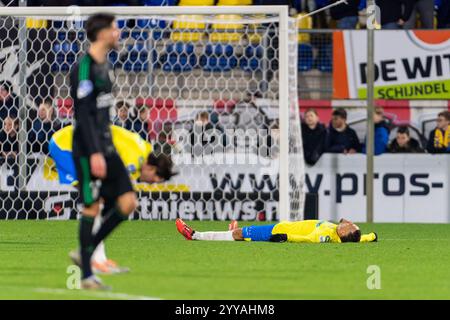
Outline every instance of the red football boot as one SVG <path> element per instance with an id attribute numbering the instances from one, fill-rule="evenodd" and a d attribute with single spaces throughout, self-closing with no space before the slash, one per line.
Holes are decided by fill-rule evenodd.
<path id="1" fill-rule="evenodd" d="M 182 219 L 178 218 L 177 220 L 176 218 L 176 225 L 178 232 L 182 234 L 187 240 L 192 240 L 192 237 L 195 231 L 185 223 Z"/>

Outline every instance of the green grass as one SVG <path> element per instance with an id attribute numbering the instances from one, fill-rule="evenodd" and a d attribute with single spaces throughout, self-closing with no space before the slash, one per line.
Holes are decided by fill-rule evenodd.
<path id="1" fill-rule="evenodd" d="M 107 242 L 108 255 L 131 268 L 132 272 L 124 275 L 102 276 L 106 283 L 113 286 L 113 294 L 123 294 L 154 297 L 165 299 L 404 299 L 450 299 L 450 225 L 392 224 L 361 225 L 363 231 L 377 231 L 380 238 L 379 243 L 353 244 L 289 244 L 234 242 L 202 242 L 186 241 L 177 233 L 173 222 L 134 221 L 125 223 Z M 67 268 L 70 264 L 67 255 L 69 251 L 77 246 L 76 233 L 78 225 L 76 221 L 1 221 L 0 226 L 0 299 L 86 299 L 123 297 L 66 289 Z M 381 290 L 368 290 L 366 283 L 368 277 L 367 270 L 368 265 L 378 265 L 381 269 Z M 200 230 L 222 230 L 228 226 L 226 222 L 196 222 L 191 225 Z"/>

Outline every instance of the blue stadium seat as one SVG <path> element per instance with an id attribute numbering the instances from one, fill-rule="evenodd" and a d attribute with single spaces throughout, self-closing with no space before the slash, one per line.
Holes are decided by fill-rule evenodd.
<path id="1" fill-rule="evenodd" d="M 204 53 L 201 59 L 200 65 L 202 66 L 205 71 L 215 72 L 228 71 L 236 67 L 237 65 L 237 59 L 234 53 L 234 47 L 231 45 L 226 45 L 218 43 L 212 44 L 207 44 L 205 48 Z"/>
<path id="2" fill-rule="evenodd" d="M 126 59 L 123 65 L 124 70 L 128 71 L 139 72 L 148 71 L 149 63 L 149 52 L 146 47 L 144 43 L 137 43 L 134 45 L 128 45 L 127 48 L 128 54 Z"/>
<path id="3" fill-rule="evenodd" d="M 332 56 L 332 45 L 324 45 L 319 48 L 318 56 L 315 58 L 314 67 L 323 72 L 332 72 L 333 67 L 332 62 L 333 57 Z"/>
<path id="4" fill-rule="evenodd" d="M 53 44 L 52 49 L 56 59 L 54 63 L 52 64 L 51 69 L 53 72 L 57 72 L 62 71 L 62 72 L 69 71 L 70 67 L 75 63 L 77 54 L 79 51 L 79 45 L 75 42 L 57 42 Z"/>
<path id="5" fill-rule="evenodd" d="M 306 71 L 310 71 L 313 67 L 313 51 L 311 45 L 303 43 L 298 45 L 298 70 L 301 71 L 305 72 Z"/>
<path id="6" fill-rule="evenodd" d="M 175 6 L 176 4 L 176 0 L 145 0 L 144 3 L 145 6 Z"/>
<path id="7" fill-rule="evenodd" d="M 176 43 L 167 45 L 166 50 L 166 54 L 162 58 L 162 69 L 168 72 L 172 71 L 176 72 L 191 71 L 197 64 L 197 58 L 194 52 L 194 45 L 191 43 L 178 42 Z"/>
<path id="8" fill-rule="evenodd" d="M 240 67 L 245 71 L 251 72 L 257 70 L 262 69 L 263 48 L 261 46 L 257 45 L 249 45 L 245 50 L 244 55 L 241 57 L 240 62 Z"/>

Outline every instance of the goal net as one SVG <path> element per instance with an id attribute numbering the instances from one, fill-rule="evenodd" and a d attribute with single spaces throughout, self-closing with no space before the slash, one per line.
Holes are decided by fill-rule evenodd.
<path id="1" fill-rule="evenodd" d="M 293 220 L 303 219 L 304 195 L 304 170 L 297 88 L 297 33 L 294 21 L 288 17 L 287 8 L 281 7 L 214 7 L 91 7 L 3 8 L 0 14 L 0 219 L 76 219 L 80 211 L 76 204 L 77 191 L 73 186 L 60 184 L 47 144 L 54 132 L 72 123 L 73 103 L 70 94 L 69 72 L 89 46 L 84 28 L 86 19 L 94 12 L 106 11 L 116 14 L 120 32 L 120 47 L 108 54 L 114 79 L 113 100 L 111 104 L 111 118 L 114 124 L 135 132 L 153 144 L 153 152 L 171 154 L 179 174 L 167 183 L 150 185 L 136 182 L 140 205 L 132 218 L 153 220 L 182 218 L 186 219 Z"/>

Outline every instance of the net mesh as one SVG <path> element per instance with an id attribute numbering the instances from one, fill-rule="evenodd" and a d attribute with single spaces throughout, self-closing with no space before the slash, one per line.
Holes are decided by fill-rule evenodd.
<path id="1" fill-rule="evenodd" d="M 172 156 L 179 174 L 168 183 L 150 185 L 135 183 L 139 194 L 139 207 L 133 219 L 215 219 L 274 220 L 279 218 L 277 207 L 280 198 L 278 182 L 279 166 L 289 166 L 289 193 L 290 213 L 284 213 L 287 219 L 302 219 L 304 203 L 304 172 L 297 91 L 297 38 L 295 23 L 291 20 L 289 31 L 289 155 L 280 155 L 279 140 L 280 77 L 279 66 L 279 17 L 275 15 L 223 15 L 218 12 L 210 15 L 191 15 L 117 16 L 120 32 L 120 46 L 107 55 L 115 77 L 111 106 L 111 118 L 114 124 L 138 133 L 152 144 L 156 153 L 162 152 Z M 51 17 L 0 17 L 0 133 L 0 219 L 65 219 L 77 217 L 76 190 L 71 186 L 61 185 L 48 150 L 48 143 L 54 132 L 72 123 L 73 103 L 70 94 L 69 71 L 88 47 L 84 26 L 87 16 Z"/>

